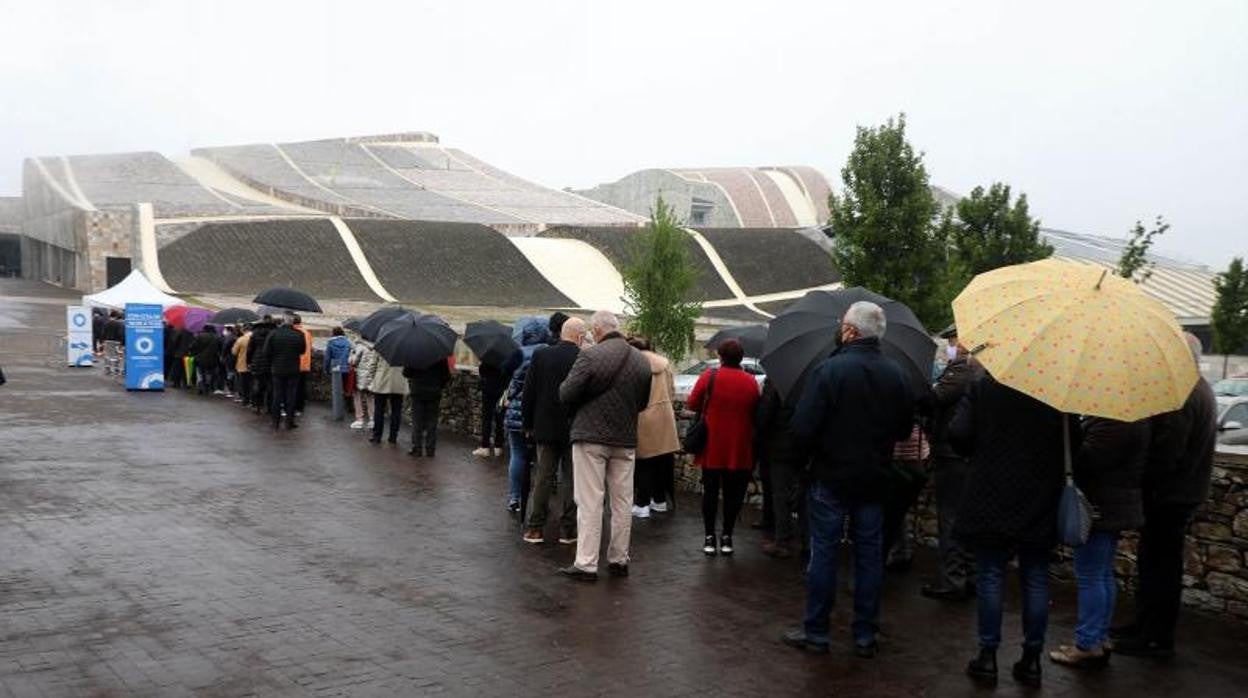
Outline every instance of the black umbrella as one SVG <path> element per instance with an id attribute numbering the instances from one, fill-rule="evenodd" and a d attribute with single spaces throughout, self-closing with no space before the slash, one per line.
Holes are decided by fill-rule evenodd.
<path id="1" fill-rule="evenodd" d="M 221 326 L 257 322 L 261 317 L 255 312 L 245 308 L 227 308 L 217 312 L 212 316 L 207 324 Z"/>
<path id="2" fill-rule="evenodd" d="M 512 337 L 512 327 L 493 320 L 469 322 L 463 338 L 466 344 L 484 365 L 501 366 L 521 347 Z"/>
<path id="3" fill-rule="evenodd" d="M 770 322 L 766 346 L 761 362 L 780 394 L 790 401 L 796 400 L 809 372 L 822 360 L 833 353 L 842 317 L 852 304 L 859 301 L 869 301 L 881 306 L 885 313 L 888 326 L 881 342 L 883 352 L 901 365 L 916 396 L 929 388 L 936 345 L 925 328 L 910 309 L 903 304 L 859 287 L 835 291 L 812 291 L 787 308 Z"/>
<path id="4" fill-rule="evenodd" d="M 369 341 L 376 341 L 383 326 L 390 321 L 411 313 L 410 311 L 398 306 L 387 306 L 379 309 L 359 321 L 358 331 L 361 337 Z"/>
<path id="5" fill-rule="evenodd" d="M 415 368 L 426 368 L 453 355 L 458 335 L 443 319 L 435 315 L 420 315 L 410 312 L 386 323 L 383 327 L 374 346 L 377 352 L 391 365 Z"/>
<path id="6" fill-rule="evenodd" d="M 744 350 L 745 355 L 751 357 L 760 357 L 765 349 L 765 344 L 769 328 L 765 325 L 747 325 L 745 326 L 722 329 L 715 333 L 705 345 L 707 349 L 714 350 L 718 348 L 720 344 L 729 339 L 735 339 L 740 342 Z"/>
<path id="7" fill-rule="evenodd" d="M 321 306 L 310 295 L 292 288 L 282 287 L 274 287 L 260 293 L 253 299 L 254 303 L 287 310 L 322 313 Z"/>
<path id="8" fill-rule="evenodd" d="M 353 331 L 358 333 L 360 329 L 362 321 L 360 318 L 354 317 L 350 317 L 343 322 L 341 326 L 345 330 Z"/>

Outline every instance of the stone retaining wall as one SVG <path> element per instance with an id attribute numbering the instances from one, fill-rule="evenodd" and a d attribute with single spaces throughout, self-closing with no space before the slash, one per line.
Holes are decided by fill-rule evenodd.
<path id="1" fill-rule="evenodd" d="M 1219 453 L 1216 458 L 1210 499 L 1197 513 L 1188 533 L 1184 602 L 1186 606 L 1230 616 L 1242 622 L 1248 622 L 1248 455 Z M 461 367 L 455 372 L 442 404 L 441 424 L 446 431 L 479 437 L 481 431 L 479 378 L 474 367 Z M 931 546 L 936 544 L 936 519 L 930 486 L 923 492 L 908 527 L 919 542 Z M 1126 591 L 1133 591 L 1137 537 L 1129 533 L 1121 543 L 1118 564 L 1119 577 Z M 699 471 L 683 453 L 677 460 L 676 473 L 677 488 L 691 492 L 700 491 Z M 313 367 L 315 377 L 310 392 L 314 399 L 328 400 L 328 383 L 320 372 L 320 354 L 318 350 Z M 1069 551 L 1063 551 L 1055 573 L 1061 578 L 1070 578 Z M 687 420 L 679 420 L 680 433 L 688 426 Z"/>

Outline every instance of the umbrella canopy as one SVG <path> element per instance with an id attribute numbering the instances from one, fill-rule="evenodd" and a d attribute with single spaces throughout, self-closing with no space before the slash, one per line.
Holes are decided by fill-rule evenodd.
<path id="1" fill-rule="evenodd" d="M 411 312 L 385 323 L 374 346 L 376 350 L 390 365 L 411 368 L 425 368 L 444 360 L 453 354 L 458 335 L 443 319 L 435 315 L 421 315 Z"/>
<path id="2" fill-rule="evenodd" d="M 231 325 L 254 322 L 259 320 L 260 316 L 255 312 L 245 308 L 229 308 L 216 312 L 211 318 L 208 323 L 219 326 Z"/>
<path id="3" fill-rule="evenodd" d="M 769 323 L 767 339 L 761 362 L 766 369 L 769 381 L 773 381 L 781 396 L 790 401 L 796 400 L 807 376 L 817 364 L 834 351 L 842 317 L 852 304 L 859 301 L 870 301 L 882 307 L 888 324 L 881 342 L 883 353 L 900 364 L 916 396 L 929 389 L 936 344 L 911 310 L 903 304 L 859 287 L 834 291 L 812 291 L 786 309 Z"/>
<path id="4" fill-rule="evenodd" d="M 189 307 L 184 305 L 172 306 L 165 309 L 163 314 L 165 321 L 174 327 L 180 329 L 185 327 L 184 319 Z"/>
<path id="5" fill-rule="evenodd" d="M 344 321 L 342 325 L 343 329 L 353 331 L 358 333 L 361 327 L 362 319 L 355 317 L 350 317 Z"/>
<path id="6" fill-rule="evenodd" d="M 469 322 L 463 338 L 465 343 L 473 352 L 482 364 L 494 366 L 501 366 L 521 347 L 512 337 L 512 327 L 493 320 Z"/>
<path id="7" fill-rule="evenodd" d="M 398 306 L 386 306 L 375 311 L 360 321 L 358 331 L 361 337 L 371 342 L 377 340 L 383 326 L 390 321 L 412 313 L 413 312 Z"/>
<path id="8" fill-rule="evenodd" d="M 960 340 L 998 381 L 1064 412 L 1131 421 L 1181 408 L 1198 379 L 1195 362 L 1174 316 L 1159 302 L 1145 295 L 1137 285 L 1098 266 L 1054 260 L 1001 268 L 977 276 L 952 303 Z"/>
<path id="9" fill-rule="evenodd" d="M 182 317 L 183 325 L 188 331 L 195 332 L 200 332 L 207 323 L 212 319 L 214 313 L 206 308 L 194 307 L 190 307 Z"/>
<path id="10" fill-rule="evenodd" d="M 260 293 L 253 299 L 254 303 L 288 310 L 321 313 L 322 309 L 315 299 L 303 292 L 287 287 L 274 287 Z"/>
<path id="11" fill-rule="evenodd" d="M 765 349 L 765 344 L 769 328 L 765 325 L 747 325 L 739 327 L 728 328 L 717 331 L 708 341 L 705 346 L 707 349 L 714 350 L 718 348 L 720 344 L 729 339 L 735 339 L 740 342 L 744 350 L 745 355 L 751 357 L 760 357 Z"/>

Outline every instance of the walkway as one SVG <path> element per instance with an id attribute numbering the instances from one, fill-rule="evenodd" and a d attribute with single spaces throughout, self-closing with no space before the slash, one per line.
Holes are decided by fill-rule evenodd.
<path id="1" fill-rule="evenodd" d="M 704 560 L 695 501 L 682 498 L 679 511 L 635 526 L 633 577 L 580 586 L 553 575 L 571 557 L 565 548 L 526 546 L 503 509 L 504 465 L 467 457 L 468 443 L 447 438 L 434 462 L 414 461 L 397 448 L 371 446 L 315 408 L 298 431 L 275 434 L 261 421 L 221 398 L 127 393 L 94 371 L 66 369 L 51 354 L 71 295 L 21 281 L 0 280 L 0 361 L 9 379 L 0 400 L 0 695 L 465 695 L 480 696 L 668 695 L 961 696 L 973 693 L 960 672 L 974 645 L 971 606 L 944 606 L 918 598 L 919 572 L 890 580 L 885 605 L 886 644 L 876 661 L 852 659 L 842 633 L 831 657 L 811 658 L 780 646 L 774 639 L 800 612 L 803 594 L 796 567 L 761 557 L 753 531 L 741 531 L 737 558 Z M 1169 667 L 1118 657 L 1109 672 L 1084 679 L 1046 664 L 1046 695 L 1233 695 L 1248 685 L 1246 629 L 1191 615 L 1185 622 L 1186 651 Z M 1072 618 L 1069 595 L 1057 599 L 1052 640 L 1069 638 Z M 1010 613 L 1007 628 L 1008 658 L 1018 643 L 1018 616 Z M 997 693 L 1022 695 L 1007 679 Z M 836 618 L 838 630 L 848 623 L 843 605 Z"/>

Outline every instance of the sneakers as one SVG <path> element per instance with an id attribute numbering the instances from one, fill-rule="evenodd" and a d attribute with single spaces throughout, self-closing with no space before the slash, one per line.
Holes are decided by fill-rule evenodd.
<path id="1" fill-rule="evenodd" d="M 356 430 L 363 429 L 365 423 L 361 420 L 356 420 L 350 424 L 350 428 Z"/>
<path id="2" fill-rule="evenodd" d="M 634 505 L 632 508 L 632 517 L 640 519 L 648 519 L 650 516 L 650 508 L 647 506 L 638 506 Z"/>
<path id="3" fill-rule="evenodd" d="M 492 449 L 484 447 L 480 447 L 472 451 L 471 455 L 478 457 L 490 457 L 492 454 Z"/>
<path id="4" fill-rule="evenodd" d="M 498 457 L 502 457 L 503 453 L 502 448 L 492 448 L 491 456 L 496 458 Z"/>
<path id="5" fill-rule="evenodd" d="M 510 499 L 507 504 L 507 511 L 511 513 L 518 513 L 520 510 L 520 501 L 517 499 Z"/>
<path id="6" fill-rule="evenodd" d="M 649 508 L 652 512 L 661 513 L 665 513 L 669 511 L 669 506 L 667 502 L 656 502 L 652 500 L 650 503 Z"/>
<path id="7" fill-rule="evenodd" d="M 578 541 L 576 534 L 563 534 L 558 540 L 559 543 L 563 545 L 575 545 Z"/>
<path id="8" fill-rule="evenodd" d="M 212 392 L 212 395 L 217 396 L 221 396 L 227 394 L 222 390 L 216 390 Z"/>
<path id="9" fill-rule="evenodd" d="M 527 543 L 534 544 L 540 544 L 544 543 L 544 537 L 541 529 L 533 528 L 529 528 L 523 535 L 522 540 Z"/>
<path id="10" fill-rule="evenodd" d="M 718 554 L 718 548 L 716 542 L 716 538 L 713 534 L 705 537 L 703 551 L 706 556 L 714 556 Z"/>
<path id="11" fill-rule="evenodd" d="M 732 538 L 730 535 L 724 535 L 720 537 L 719 552 L 721 555 L 730 556 L 734 553 Z"/>
<path id="12" fill-rule="evenodd" d="M 1102 648 L 1099 652 L 1084 650 L 1074 645 L 1061 645 L 1058 650 L 1051 651 L 1048 656 L 1052 662 L 1078 669 L 1085 669 L 1094 670 L 1103 669 L 1108 666 L 1110 654 Z"/>

